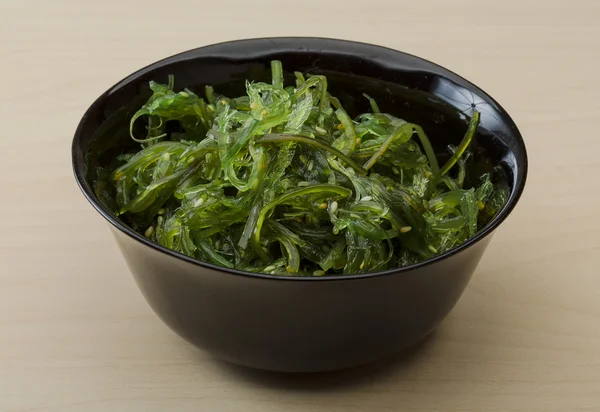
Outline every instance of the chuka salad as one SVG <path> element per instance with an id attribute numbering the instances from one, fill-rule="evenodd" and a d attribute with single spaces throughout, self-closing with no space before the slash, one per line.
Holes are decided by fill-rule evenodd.
<path id="1" fill-rule="evenodd" d="M 176 92 L 172 76 L 167 84 L 149 82 L 153 94 L 131 119 L 130 137 L 141 145 L 139 152 L 118 155 L 106 181 L 96 181 L 96 193 L 129 226 L 158 244 L 202 261 L 229 268 L 279 275 L 311 276 L 360 274 L 410 265 L 451 249 L 473 236 L 496 215 L 508 196 L 507 186 L 495 182 L 493 173 L 485 173 L 474 187 L 466 187 L 467 162 L 480 117 L 474 110 L 463 136 L 457 136 L 444 164 L 440 164 L 424 131 L 420 126 L 380 111 L 375 100 L 367 95 L 372 111 L 351 118 L 337 99 L 328 92 L 326 77 L 295 72 L 295 85 L 284 85 L 281 61 L 271 61 L 272 83 L 246 81 L 246 95 L 237 97 L 222 96 L 209 86 L 205 88 L 204 98 L 187 89 Z M 147 134 L 140 136 L 136 122 L 145 123 Z M 166 126 L 178 123 L 177 133 Z"/>

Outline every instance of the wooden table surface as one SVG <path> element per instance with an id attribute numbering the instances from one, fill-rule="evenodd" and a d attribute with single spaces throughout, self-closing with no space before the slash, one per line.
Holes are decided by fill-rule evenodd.
<path id="1" fill-rule="evenodd" d="M 411 1 L 305 1 L 286 4 L 276 1 L 133 1 L 3 0 L 0 4 L 1 101 L 0 186 L 0 411 L 90 411 L 333 412 L 448 411 L 475 412 L 526 411 L 600 411 L 600 402 L 600 110 L 600 0 Z M 186 344 L 159 321 L 140 295 L 102 218 L 85 201 L 71 176 L 70 141 L 81 115 L 95 98 L 122 77 L 155 60 L 191 48 L 224 40 L 275 35 L 315 35 L 378 43 L 425 57 L 456 71 L 488 91 L 511 113 L 525 138 L 531 160 L 528 184 L 520 205 L 498 231 L 465 294 L 438 332 L 410 356 L 355 370 L 315 376 L 287 376 L 247 370 L 222 363 Z"/>

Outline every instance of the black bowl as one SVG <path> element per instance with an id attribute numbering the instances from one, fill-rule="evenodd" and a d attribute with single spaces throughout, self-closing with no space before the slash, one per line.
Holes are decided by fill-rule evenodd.
<path id="1" fill-rule="evenodd" d="M 180 335 L 197 346 L 225 360 L 242 365 L 269 370 L 299 372 L 335 370 L 367 363 L 397 352 L 422 340 L 444 319 L 460 297 L 496 229 L 514 208 L 524 188 L 527 169 L 526 149 L 519 131 L 505 110 L 482 90 L 450 71 L 418 57 L 374 45 L 320 38 L 265 38 L 230 42 L 195 49 L 155 63 L 127 77 L 98 98 L 84 115 L 76 131 L 72 147 L 72 159 L 76 179 L 85 197 L 108 222 L 126 261 L 147 301 L 164 322 Z M 129 144 L 127 123 L 131 115 L 149 95 L 148 80 L 166 81 L 167 74 L 174 74 L 177 84 L 193 88 L 212 83 L 219 92 L 238 95 L 243 91 L 244 79 L 269 80 L 269 62 L 273 59 L 282 60 L 284 69 L 327 74 L 331 88 L 352 115 L 367 110 L 368 101 L 360 96 L 366 91 L 375 98 L 382 109 L 422 126 L 439 149 L 461 140 L 469 114 L 476 108 L 481 114 L 481 125 L 477 140 L 487 151 L 492 160 L 504 168 L 511 188 L 508 202 L 495 219 L 473 238 L 453 250 L 416 265 L 377 273 L 352 276 L 306 278 L 263 275 L 228 269 L 195 260 L 151 242 L 133 231 L 110 212 L 94 194 L 90 172 L 94 165 L 113 155 L 115 146 Z"/>

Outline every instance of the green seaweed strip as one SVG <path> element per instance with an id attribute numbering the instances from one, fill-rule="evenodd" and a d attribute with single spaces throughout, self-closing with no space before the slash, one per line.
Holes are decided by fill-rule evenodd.
<path id="1" fill-rule="evenodd" d="M 283 71 L 281 62 L 277 60 L 273 60 L 272 62 L 271 60 L 272 80 L 272 85 L 278 88 L 283 88 Z"/>
<path id="2" fill-rule="evenodd" d="M 473 115 L 470 121 L 465 135 L 455 152 L 442 168 L 440 169 L 439 174 L 442 176 L 446 174 L 454 165 L 463 154 L 471 142 L 476 132 L 479 122 L 480 117 L 480 113 L 476 111 L 473 111 Z"/>
<path id="3" fill-rule="evenodd" d="M 363 175 L 367 174 L 366 170 L 345 154 L 324 142 L 302 136 L 289 134 L 271 134 L 263 137 L 255 143 L 259 144 L 289 142 L 298 142 L 324 150 L 339 158 L 348 164 L 358 173 Z"/>

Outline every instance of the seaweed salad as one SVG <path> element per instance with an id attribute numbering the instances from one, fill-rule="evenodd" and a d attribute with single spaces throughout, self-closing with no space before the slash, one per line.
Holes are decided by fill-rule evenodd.
<path id="1" fill-rule="evenodd" d="M 336 97 L 329 93 L 326 76 L 295 73 L 295 84 L 285 85 L 281 61 L 271 61 L 271 83 L 246 80 L 246 95 L 234 97 L 221 95 L 208 85 L 203 96 L 185 88 L 176 92 L 172 75 L 166 85 L 150 81 L 151 97 L 130 120 L 130 134 L 140 150 L 116 156 L 110 166 L 97 171 L 95 194 L 127 225 L 153 242 L 204 262 L 245 271 L 290 276 L 352 275 L 411 265 L 452 249 L 473 236 L 496 215 L 506 202 L 509 187 L 497 177 L 497 169 L 482 174 L 475 184 L 466 184 L 465 178 L 480 117 L 475 110 L 464 127 L 464 136 L 457 136 L 446 156 L 437 157 L 423 127 L 380 111 L 376 101 L 366 94 L 372 110 L 352 118 Z"/>

